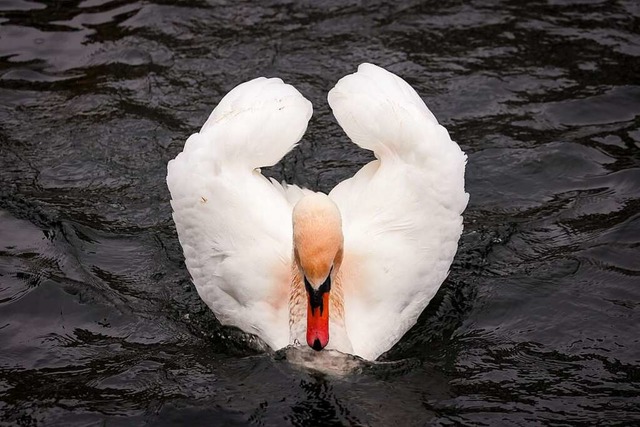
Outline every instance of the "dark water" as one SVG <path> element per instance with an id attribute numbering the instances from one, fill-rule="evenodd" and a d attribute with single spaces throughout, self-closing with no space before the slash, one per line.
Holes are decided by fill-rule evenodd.
<path id="1" fill-rule="evenodd" d="M 2 0 L 0 12 L 0 424 L 33 425 L 524 425 L 631 424 L 640 420 L 640 6 L 637 1 L 556 1 L 322 2 L 262 2 L 258 5 L 219 1 L 52 1 Z M 314 103 L 315 114 L 302 144 L 268 173 L 325 192 L 372 158 L 348 142 L 329 112 L 325 94 L 337 80 L 368 60 L 406 77 L 468 154 L 467 189 L 471 196 L 459 250 L 449 278 L 416 325 L 382 360 L 389 361 L 343 379 L 327 378 L 297 370 L 280 358 L 254 350 L 249 338 L 221 326 L 194 293 L 171 219 L 165 167 L 225 93 L 240 82 L 260 75 L 279 76 L 293 84 Z"/>

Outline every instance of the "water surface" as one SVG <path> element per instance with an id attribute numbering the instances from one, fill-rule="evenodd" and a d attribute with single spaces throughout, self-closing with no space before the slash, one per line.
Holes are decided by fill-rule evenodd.
<path id="1" fill-rule="evenodd" d="M 124 0 L 46 1 L 4 0 L 0 8 L 0 423 L 15 425 L 522 425 L 631 424 L 640 420 L 640 7 L 636 1 L 566 1 L 314 2 L 136 1 Z M 192 287 L 171 218 L 168 191 L 165 184 L 166 165 L 229 89 L 259 75 L 278 76 L 295 85 L 314 105 L 314 115 L 301 145 L 268 172 L 272 176 L 325 192 L 373 158 L 349 142 L 330 113 L 325 96 L 337 80 L 365 60 L 386 67 L 411 83 L 469 156 L 466 183 L 471 197 L 458 253 L 447 280 L 414 328 L 381 359 L 385 362 L 337 380 L 298 369 L 279 356 L 256 350 L 253 339 L 219 324 Z"/>

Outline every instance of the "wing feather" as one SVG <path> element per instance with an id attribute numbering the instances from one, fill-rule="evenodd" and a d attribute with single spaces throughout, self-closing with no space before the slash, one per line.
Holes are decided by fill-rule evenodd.
<path id="1" fill-rule="evenodd" d="M 336 118 L 351 140 L 361 147 L 373 151 L 377 159 L 366 165 L 353 177 L 341 183 L 332 190 L 330 197 L 339 205 L 343 218 L 345 254 L 341 270 L 344 292 L 347 331 L 355 353 L 369 359 L 374 359 L 393 345 L 415 324 L 419 315 L 433 297 L 446 277 L 457 248 L 457 243 L 462 230 L 462 212 L 467 205 L 468 195 L 464 190 L 464 172 L 466 156 L 412 88 L 401 78 L 375 65 L 362 64 L 356 73 L 342 78 L 329 93 L 329 102 Z"/>
<path id="2" fill-rule="evenodd" d="M 266 180 L 256 168 L 275 164 L 302 138 L 312 111 L 311 104 L 294 88 L 278 79 L 259 78 L 240 85 L 227 94 L 212 113 L 202 129 L 188 139 L 183 150 L 168 166 L 167 183 L 171 193 L 174 220 L 188 269 L 199 294 L 223 324 L 235 326 L 259 336 L 274 349 L 286 346 L 289 340 L 288 304 L 292 243 L 291 214 L 293 205 L 303 193 L 299 188 Z"/>

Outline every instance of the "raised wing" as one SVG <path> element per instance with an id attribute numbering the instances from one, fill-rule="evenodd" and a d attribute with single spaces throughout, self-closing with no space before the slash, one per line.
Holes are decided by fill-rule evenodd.
<path id="1" fill-rule="evenodd" d="M 227 94 L 213 112 L 199 133 L 194 134 L 187 140 L 183 152 L 169 162 L 167 182 L 172 198 L 173 216 L 184 253 L 186 264 L 199 294 L 223 324 L 236 326 L 247 332 L 256 334 L 274 349 L 286 346 L 289 340 L 288 303 L 292 245 L 291 213 L 293 204 L 303 194 L 301 189 L 268 181 L 256 168 L 275 164 L 302 138 L 312 113 L 311 104 L 294 88 L 278 79 L 259 78 L 240 85 Z"/>
<path id="2" fill-rule="evenodd" d="M 342 210 L 345 254 L 341 270 L 344 293 L 347 331 L 355 353 L 368 359 L 374 359 L 394 345 L 415 322 L 447 276 L 462 229 L 462 213 L 469 201 L 464 189 L 464 174 L 466 156 L 436 119 L 413 89 L 401 78 L 375 65 L 361 64 L 357 73 L 343 77 L 329 93 L 329 103 L 339 123 L 353 142 L 363 148 L 373 151 L 377 159 L 366 165 L 353 177 L 339 184 L 329 195 Z"/>

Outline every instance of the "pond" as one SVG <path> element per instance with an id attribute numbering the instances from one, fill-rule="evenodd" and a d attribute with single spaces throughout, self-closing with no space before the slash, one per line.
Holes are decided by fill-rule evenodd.
<path id="1" fill-rule="evenodd" d="M 144 0 L 94 0 L 72 1 L 3 0 L 0 9 L 0 421 L 9 425 L 509 425 L 614 424 L 640 422 L 640 16 L 640 4 L 634 0 L 464 1 L 276 1 L 254 2 Z M 192 286 L 173 223 L 165 179 L 167 162 L 180 152 L 187 137 L 198 130 L 222 96 L 237 84 L 259 76 L 279 77 L 292 84 L 314 104 L 314 114 L 299 146 L 265 174 L 326 193 L 374 157 L 350 143 L 331 113 L 325 97 L 336 82 L 363 62 L 373 62 L 407 79 L 467 154 L 466 190 L 471 194 L 457 254 L 448 277 L 415 326 L 379 362 L 340 379 L 297 369 L 280 356 L 255 350 L 253 338 L 219 324 Z"/>

